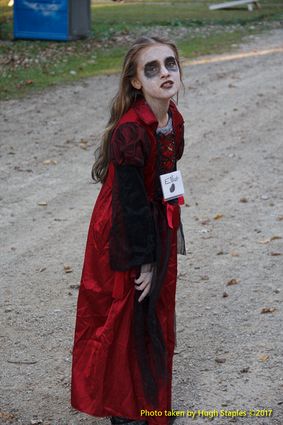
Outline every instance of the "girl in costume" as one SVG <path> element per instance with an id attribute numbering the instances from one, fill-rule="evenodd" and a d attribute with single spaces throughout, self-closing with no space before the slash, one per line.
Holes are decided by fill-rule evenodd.
<path id="1" fill-rule="evenodd" d="M 112 102 L 110 117 L 92 169 L 92 178 L 102 184 L 90 221 L 78 299 L 72 363 L 71 404 L 76 409 L 94 416 L 110 418 L 112 424 L 153 425 L 169 425 L 171 421 L 171 411 L 172 368 L 175 343 L 175 300 L 177 273 L 177 253 L 185 254 L 185 244 L 180 216 L 180 206 L 183 202 L 182 196 L 174 195 L 175 183 L 170 184 L 171 200 L 164 200 L 160 176 L 177 170 L 176 164 L 183 154 L 184 144 L 184 121 L 172 98 L 178 94 L 182 81 L 182 76 L 178 52 L 175 44 L 161 38 L 144 36 L 134 42 L 125 57 L 118 91 Z"/>

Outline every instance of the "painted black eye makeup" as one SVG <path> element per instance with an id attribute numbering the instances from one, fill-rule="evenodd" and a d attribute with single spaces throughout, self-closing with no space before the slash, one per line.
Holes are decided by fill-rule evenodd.
<path id="1" fill-rule="evenodd" d="M 144 73 L 147 78 L 152 78 L 156 76 L 160 73 L 160 65 L 158 61 L 154 61 L 147 63 L 144 68 Z"/>
<path id="2" fill-rule="evenodd" d="M 178 71 L 178 65 L 175 58 L 173 57 L 169 57 L 165 59 L 165 67 L 170 71 L 174 71 L 174 72 Z"/>
<path id="3" fill-rule="evenodd" d="M 160 62 L 156 60 L 157 61 L 152 61 L 145 64 L 144 69 L 144 73 L 146 77 L 150 79 L 155 77 L 159 74 L 161 69 Z M 178 70 L 178 65 L 175 58 L 172 56 L 165 58 L 164 64 L 166 68 L 168 71 L 177 72 Z"/>

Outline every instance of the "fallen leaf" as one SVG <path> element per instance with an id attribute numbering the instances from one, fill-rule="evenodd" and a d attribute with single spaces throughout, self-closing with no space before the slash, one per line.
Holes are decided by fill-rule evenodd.
<path id="1" fill-rule="evenodd" d="M 218 363 L 225 363 L 226 361 L 226 359 L 224 358 L 215 358 L 215 361 Z"/>
<path id="2" fill-rule="evenodd" d="M 44 160 L 42 163 L 46 165 L 51 165 L 49 164 L 55 165 L 57 164 L 57 160 L 51 159 L 46 159 L 48 160 Z"/>
<path id="3" fill-rule="evenodd" d="M 249 366 L 247 367 L 245 367 L 240 370 L 241 373 L 247 373 L 249 370 Z"/>
<path id="4" fill-rule="evenodd" d="M 218 215 L 217 213 L 214 217 L 214 220 L 217 220 L 223 217 L 223 214 L 218 213 Z"/>
<path id="5" fill-rule="evenodd" d="M 230 254 L 231 256 L 238 257 L 239 255 L 240 254 L 236 251 L 231 251 Z"/>
<path id="6" fill-rule="evenodd" d="M 7 360 L 8 363 L 19 364 L 35 364 L 39 361 L 35 360 Z"/>
<path id="7" fill-rule="evenodd" d="M 15 415 L 10 413 L 5 412 L 1 412 L 0 410 L 0 418 L 5 419 L 3 420 L 7 420 L 14 419 L 15 417 Z"/>
<path id="8" fill-rule="evenodd" d="M 234 285 L 239 283 L 239 280 L 234 278 L 233 278 L 227 282 L 226 285 L 229 286 Z"/>
<path id="9" fill-rule="evenodd" d="M 273 236 L 269 238 L 264 240 L 258 241 L 258 243 L 265 244 L 269 243 L 270 241 L 275 240 L 282 239 L 282 237 L 280 236 L 275 236 L 277 235 Z"/>
<path id="10" fill-rule="evenodd" d="M 81 284 L 72 284 L 68 286 L 70 287 L 68 288 L 75 289 L 79 289 L 80 285 Z"/>
<path id="11" fill-rule="evenodd" d="M 260 355 L 259 358 L 260 361 L 264 362 L 268 360 L 269 359 L 269 355 Z"/>
<path id="12" fill-rule="evenodd" d="M 23 169 L 19 166 L 15 166 L 14 169 L 21 172 L 33 172 L 32 169 Z"/>
<path id="13" fill-rule="evenodd" d="M 64 269 L 65 273 L 69 273 L 73 272 L 73 268 L 72 270 L 71 266 L 67 265 L 64 265 Z"/>
<path id="14" fill-rule="evenodd" d="M 271 313 L 277 310 L 275 309 L 277 308 L 271 307 L 264 307 L 263 309 L 262 307 L 261 314 L 266 313 Z"/>
<path id="15" fill-rule="evenodd" d="M 276 219 L 278 221 L 283 221 L 283 215 L 279 215 Z"/>
<path id="16" fill-rule="evenodd" d="M 272 241 L 273 240 L 283 239 L 282 238 L 281 236 L 275 236 L 277 235 L 273 236 L 269 239 Z"/>
<path id="17" fill-rule="evenodd" d="M 278 252 L 271 252 L 270 255 L 273 256 L 279 256 L 283 254 L 279 252 Z"/>
<path id="18" fill-rule="evenodd" d="M 245 197 L 241 197 L 240 200 L 240 202 L 245 203 L 249 202 L 247 201 L 249 200 Z"/>
<path id="19" fill-rule="evenodd" d="M 79 147 L 85 150 L 89 149 L 88 148 L 88 141 L 83 139 L 81 139 L 79 143 Z"/>

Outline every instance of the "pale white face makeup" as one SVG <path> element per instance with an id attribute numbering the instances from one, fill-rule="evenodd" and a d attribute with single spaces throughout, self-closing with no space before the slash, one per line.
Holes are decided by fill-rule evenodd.
<path id="1" fill-rule="evenodd" d="M 161 44 L 154 44 L 156 45 L 148 46 L 140 51 L 137 61 L 137 75 L 132 81 L 132 85 L 137 89 L 141 89 L 146 99 L 163 100 L 167 100 L 173 97 L 179 90 L 181 85 L 179 68 L 176 60 L 174 52 L 169 46 Z"/>

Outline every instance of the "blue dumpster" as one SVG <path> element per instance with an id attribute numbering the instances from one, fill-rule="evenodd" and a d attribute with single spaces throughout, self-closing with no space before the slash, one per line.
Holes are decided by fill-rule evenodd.
<path id="1" fill-rule="evenodd" d="M 35 39 L 58 40 L 68 40 L 86 37 L 90 34 L 91 29 L 90 8 L 90 0 L 14 0 L 14 39 Z"/>

